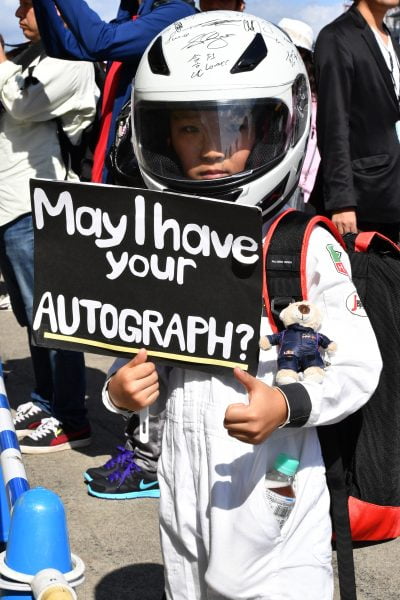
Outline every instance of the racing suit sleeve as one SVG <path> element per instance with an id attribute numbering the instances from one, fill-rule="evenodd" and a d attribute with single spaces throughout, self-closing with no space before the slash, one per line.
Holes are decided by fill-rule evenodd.
<path id="1" fill-rule="evenodd" d="M 97 61 L 116 61 L 131 62 L 136 57 L 141 56 L 152 39 L 163 29 L 174 22 L 194 13 L 194 9 L 189 4 L 176 0 L 161 4 L 151 10 L 153 2 L 145 0 L 139 10 L 140 19 L 134 20 L 130 19 L 122 22 L 105 23 L 83 0 L 55 0 L 33 0 L 39 27 L 46 49 L 49 55 L 58 57 Z M 57 15 L 56 5 L 62 18 Z M 63 21 L 67 24 L 68 30 L 64 26 Z"/>
<path id="2" fill-rule="evenodd" d="M 279 386 L 286 397 L 290 408 L 290 420 L 285 427 L 310 427 L 338 422 L 364 405 L 374 392 L 378 383 L 382 365 L 381 357 L 375 335 L 368 318 L 364 313 L 355 314 L 351 309 L 356 291 L 351 279 L 351 268 L 348 256 L 328 231 L 316 226 L 310 237 L 306 263 L 306 272 L 309 300 L 319 306 L 323 315 L 322 330 L 337 343 L 337 350 L 330 360 L 330 364 L 321 383 L 307 381 Z"/>

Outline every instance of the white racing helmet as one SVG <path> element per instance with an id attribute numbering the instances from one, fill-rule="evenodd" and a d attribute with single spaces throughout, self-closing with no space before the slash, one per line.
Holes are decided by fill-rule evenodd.
<path id="1" fill-rule="evenodd" d="M 299 54 L 287 35 L 274 25 L 258 17 L 233 11 L 212 11 L 190 16 L 169 26 L 149 45 L 140 62 L 134 82 L 133 101 L 133 139 L 134 149 L 144 181 L 150 189 L 173 191 L 261 206 L 264 217 L 270 217 L 284 205 L 296 189 L 306 148 L 310 124 L 310 94 L 306 70 Z"/>

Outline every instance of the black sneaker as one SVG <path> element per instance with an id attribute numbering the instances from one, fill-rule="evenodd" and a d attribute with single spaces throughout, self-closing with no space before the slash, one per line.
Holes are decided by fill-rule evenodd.
<path id="1" fill-rule="evenodd" d="M 134 452 L 126 448 L 121 446 L 117 446 L 117 453 L 108 460 L 103 466 L 90 468 L 85 471 L 83 475 L 86 481 L 90 482 L 94 479 L 99 479 L 107 477 L 113 472 L 118 469 L 123 467 L 132 460 L 134 456 Z"/>
<path id="2" fill-rule="evenodd" d="M 40 425 L 42 419 L 49 417 L 50 413 L 43 408 L 40 404 L 31 401 L 26 403 L 25 403 L 18 406 L 13 420 L 17 438 L 20 439 L 31 433 Z"/>
<path id="3" fill-rule="evenodd" d="M 64 428 L 60 421 L 53 417 L 42 419 L 41 424 L 32 432 L 21 440 L 20 445 L 21 452 L 27 454 L 36 454 L 56 452 L 68 449 L 83 447 L 89 445 L 91 441 L 91 433 L 89 425 L 81 430 L 68 430 Z"/>
<path id="4" fill-rule="evenodd" d="M 157 479 L 145 473 L 135 462 L 132 457 L 124 468 L 116 470 L 105 478 L 94 480 L 87 485 L 88 493 L 99 498 L 112 499 L 156 498 L 160 497 L 160 492 Z"/>

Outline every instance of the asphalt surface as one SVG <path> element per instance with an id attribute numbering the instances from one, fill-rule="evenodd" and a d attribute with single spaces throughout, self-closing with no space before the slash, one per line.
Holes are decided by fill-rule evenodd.
<path id="1" fill-rule="evenodd" d="M 86 581 L 77 590 L 79 600 L 160 600 L 163 592 L 163 571 L 158 532 L 158 499 L 125 500 L 121 501 L 96 499 L 88 495 L 82 474 L 87 468 L 103 464 L 117 445 L 123 443 L 123 423 L 121 418 L 106 411 L 101 403 L 100 392 L 111 358 L 87 353 L 87 403 L 93 431 L 93 441 L 89 447 L 74 451 L 66 451 L 44 455 L 24 455 L 24 463 L 30 487 L 42 486 L 59 494 L 66 509 L 71 551 L 82 558 L 86 566 Z M 358 600 L 400 600 L 400 540 L 396 540 L 355 550 L 358 596 Z M 25 331 L 18 326 L 11 311 L 0 311 L 0 355 L 6 375 L 6 387 L 10 405 L 15 408 L 18 404 L 28 401 L 32 383 L 32 374 Z M 336 585 L 335 600 L 340 600 Z"/>

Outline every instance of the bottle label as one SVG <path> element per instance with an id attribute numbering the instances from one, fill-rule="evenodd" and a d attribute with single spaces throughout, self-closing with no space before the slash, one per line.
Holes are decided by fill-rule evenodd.
<path id="1" fill-rule="evenodd" d="M 269 503 L 272 511 L 278 522 L 280 528 L 282 528 L 285 522 L 287 521 L 294 506 L 295 498 L 283 496 L 274 492 L 270 489 L 266 489 L 266 496 Z"/>

